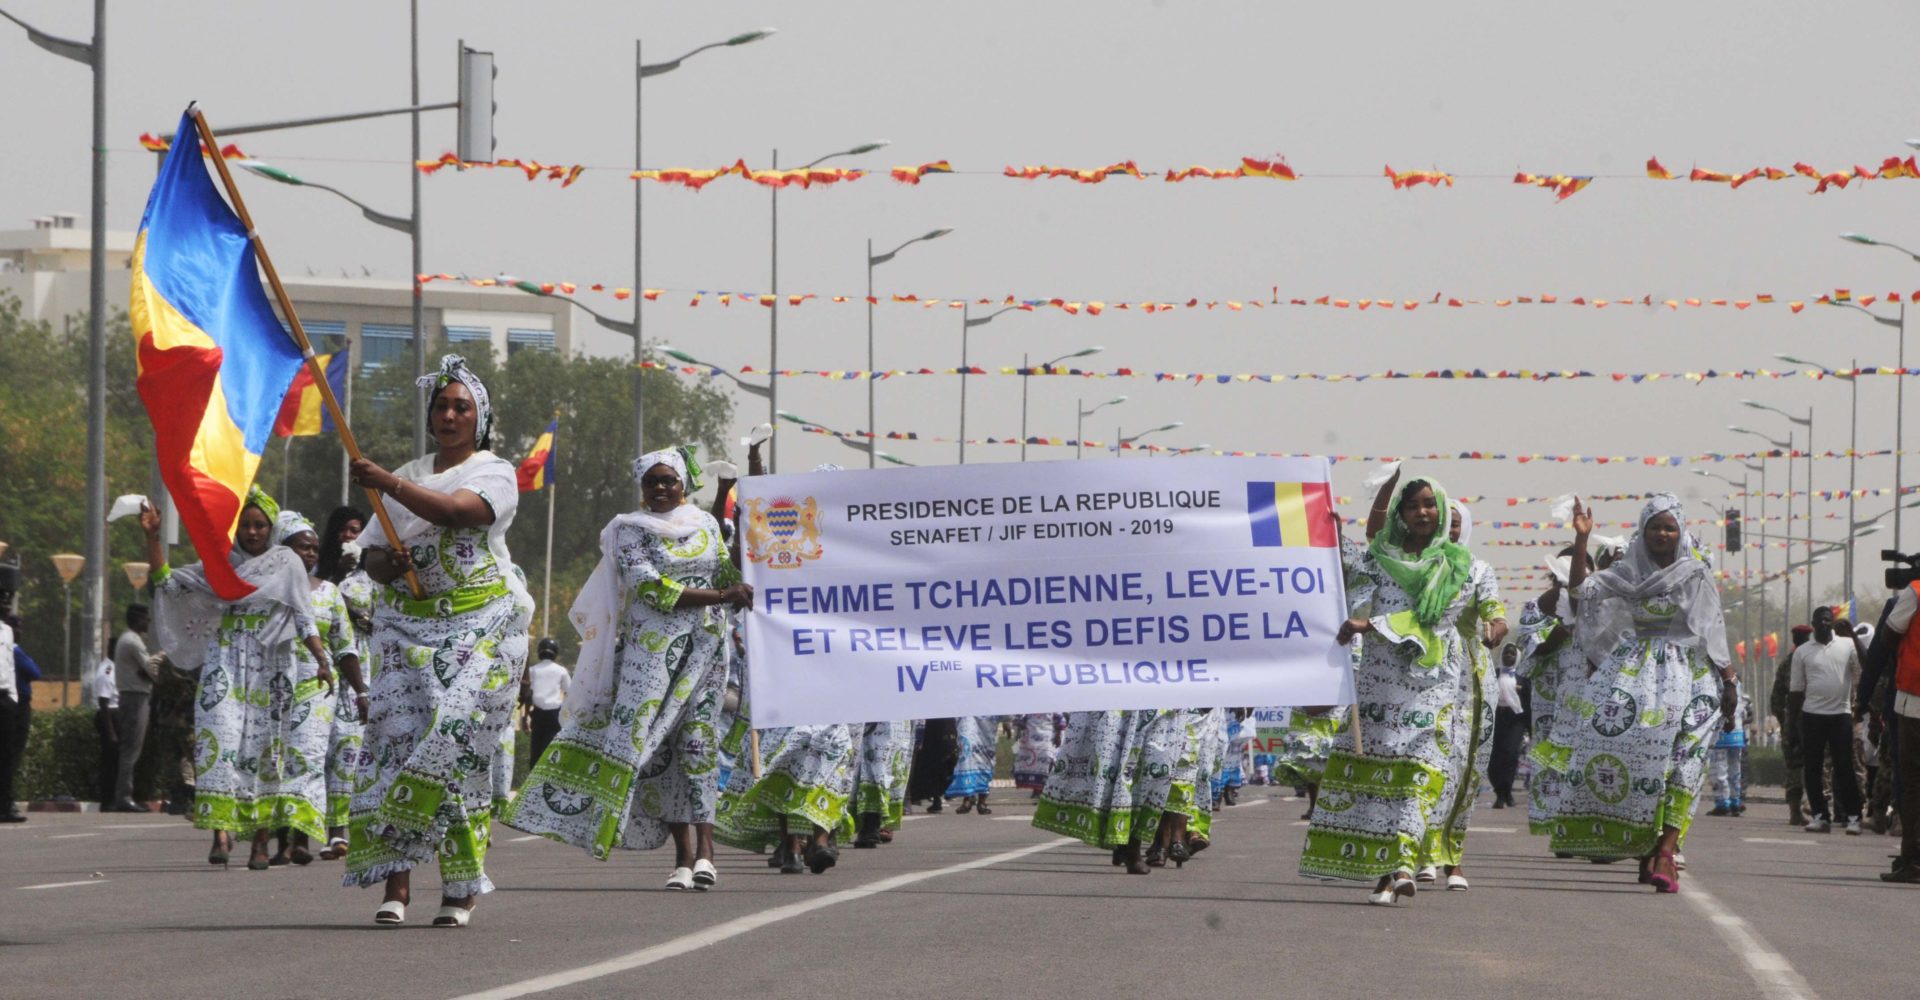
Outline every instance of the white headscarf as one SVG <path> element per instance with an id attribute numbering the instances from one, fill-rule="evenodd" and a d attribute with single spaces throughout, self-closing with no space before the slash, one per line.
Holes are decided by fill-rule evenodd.
<path id="1" fill-rule="evenodd" d="M 1669 625 L 1666 640 L 1689 646 L 1699 646 L 1717 667 L 1729 663 L 1724 620 L 1719 595 L 1707 564 L 1695 556 L 1698 545 L 1686 527 L 1683 504 L 1671 493 L 1651 495 L 1638 517 L 1637 526 L 1624 554 L 1605 570 L 1588 576 L 1577 596 L 1579 603 L 1577 635 L 1583 652 L 1592 663 L 1600 664 L 1623 635 L 1639 634 L 1633 606 L 1663 595 L 1680 605 Z M 1649 521 L 1663 514 L 1671 516 L 1682 531 L 1673 560 L 1666 566 L 1655 565 L 1643 538 Z"/>
<path id="2" fill-rule="evenodd" d="M 1449 506 L 1452 511 L 1458 514 L 1461 520 L 1461 530 L 1456 543 L 1463 546 L 1469 545 L 1473 524 L 1473 520 L 1469 507 L 1459 500 L 1449 500 Z"/>
<path id="3" fill-rule="evenodd" d="M 610 540 L 616 525 L 633 525 L 675 541 L 682 540 L 704 527 L 708 519 L 697 516 L 705 513 L 690 502 L 685 502 L 667 514 L 662 515 L 643 508 L 617 517 L 602 531 L 602 553 L 611 553 Z M 641 481 L 647 472 L 656 465 L 665 465 L 678 476 L 686 493 L 690 493 L 699 487 L 698 467 L 689 468 L 690 447 L 660 449 L 644 454 L 634 461 L 633 475 L 636 482 Z"/>
<path id="4" fill-rule="evenodd" d="M 270 543 L 276 546 L 283 545 L 290 539 L 302 533 L 318 533 L 311 521 L 298 512 L 290 510 L 282 510 L 275 521 Z"/>
<path id="5" fill-rule="evenodd" d="M 494 420 L 494 411 L 491 405 L 489 392 L 478 376 L 467 367 L 465 359 L 458 355 L 449 354 L 442 357 L 439 371 L 416 378 L 416 385 L 434 392 L 452 381 L 458 381 L 465 386 L 473 398 L 476 409 L 476 448 L 483 448 L 488 441 Z"/>

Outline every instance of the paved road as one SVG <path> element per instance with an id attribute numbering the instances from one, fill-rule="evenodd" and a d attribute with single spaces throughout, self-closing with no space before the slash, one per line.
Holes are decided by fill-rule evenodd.
<path id="1" fill-rule="evenodd" d="M 1894 967 L 1910 960 L 1917 890 L 1877 882 L 1894 842 L 1884 837 L 1811 836 L 1785 824 L 1783 806 L 1762 804 L 1740 819 L 1702 817 L 1688 846 L 1689 870 L 1681 897 L 1659 897 L 1634 883 L 1631 868 L 1552 859 L 1524 830 L 1524 812 L 1480 810 L 1469 846 L 1471 892 L 1423 892 L 1412 904 L 1391 910 L 1364 906 L 1362 889 L 1295 878 L 1302 803 L 1253 790 L 1217 822 L 1216 847 L 1185 867 L 1129 878 L 1092 850 L 1032 830 L 1023 796 L 999 794 L 994 816 L 912 816 L 896 844 L 874 851 L 844 850 L 842 865 L 824 875 L 781 876 L 747 853 L 723 852 L 720 889 L 699 895 L 662 892 L 666 854 L 627 855 L 596 864 L 580 852 L 499 828 L 489 868 L 502 890 L 484 899 L 470 929 L 430 929 L 426 905 L 400 930 L 372 926 L 378 891 L 339 889 L 337 863 L 259 873 L 207 867 L 205 837 L 177 820 L 120 815 L 39 815 L 0 834 L 0 996 L 287 997 L 511 997 L 908 995 L 963 999 L 1039 993 L 1068 998 L 1152 995 L 1378 997 L 1841 997 L 1906 995 Z"/>

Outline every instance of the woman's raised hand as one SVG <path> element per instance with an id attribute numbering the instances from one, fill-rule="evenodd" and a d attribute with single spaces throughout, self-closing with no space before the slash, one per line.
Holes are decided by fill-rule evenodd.
<path id="1" fill-rule="evenodd" d="M 1583 540 L 1589 536 L 1593 528 L 1593 518 L 1591 512 L 1585 508 L 1577 497 L 1574 503 L 1571 524 L 1578 537 Z"/>

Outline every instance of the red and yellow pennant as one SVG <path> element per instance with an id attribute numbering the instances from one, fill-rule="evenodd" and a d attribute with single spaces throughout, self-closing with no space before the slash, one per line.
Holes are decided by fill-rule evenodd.
<path id="1" fill-rule="evenodd" d="M 1132 159 L 1102 167 L 1088 169 L 1047 166 L 1006 166 L 1002 172 L 1003 176 L 1028 180 L 1044 178 L 1066 178 L 1082 184 L 1098 184 L 1111 176 L 1124 175 L 1143 180 L 1145 176 Z"/>
<path id="2" fill-rule="evenodd" d="M 913 166 L 894 167 L 890 173 L 894 180 L 910 185 L 918 185 L 923 177 L 928 174 L 953 174 L 953 168 L 947 160 L 940 160 Z"/>
<path id="3" fill-rule="evenodd" d="M 170 148 L 170 143 L 166 140 L 143 131 L 139 138 L 140 145 L 145 149 L 152 152 L 167 152 Z M 220 148 L 221 158 L 227 160 L 244 160 L 253 158 L 243 152 L 234 144 L 226 144 Z M 203 142 L 200 148 L 203 156 L 208 155 Z"/>
<path id="4" fill-rule="evenodd" d="M 748 167 L 741 159 L 731 166 L 713 169 L 675 168 L 635 170 L 628 177 L 637 180 L 650 180 L 669 185 L 678 185 L 697 192 L 713 181 L 725 176 L 738 176 L 763 186 L 778 188 L 794 187 L 807 188 L 856 181 L 866 176 L 866 171 L 854 168 L 806 168 L 761 170 Z"/>
<path id="5" fill-rule="evenodd" d="M 1285 162 L 1284 157 L 1277 156 L 1270 160 L 1262 160 L 1243 156 L 1241 166 L 1230 169 L 1222 169 L 1194 166 L 1182 169 L 1169 169 L 1162 174 L 1165 182 L 1176 183 L 1192 178 L 1214 179 L 1265 178 L 1293 181 L 1298 179 L 1297 173 Z"/>
<path id="6" fill-rule="evenodd" d="M 1396 171 L 1388 164 L 1384 169 L 1384 175 L 1390 179 L 1395 189 L 1410 189 L 1423 184 L 1432 187 L 1443 185 L 1451 188 L 1456 180 L 1452 174 L 1435 170 L 1430 171 L 1426 170 Z"/>
<path id="7" fill-rule="evenodd" d="M 1516 172 L 1513 183 L 1539 187 L 1555 191 L 1557 201 L 1563 201 L 1589 186 L 1594 178 L 1590 176 L 1550 175 L 1543 176 L 1520 172 Z"/>
<path id="8" fill-rule="evenodd" d="M 529 181 L 541 178 L 560 181 L 563 188 L 573 185 L 587 168 L 582 165 L 550 165 L 537 161 L 508 158 L 491 161 L 463 161 L 451 152 L 445 152 L 439 159 L 415 161 L 415 166 L 422 174 L 430 176 L 450 167 L 460 170 L 508 168 L 522 170 Z"/>

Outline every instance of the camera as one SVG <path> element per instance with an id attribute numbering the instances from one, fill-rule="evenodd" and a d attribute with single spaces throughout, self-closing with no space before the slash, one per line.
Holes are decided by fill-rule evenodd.
<path id="1" fill-rule="evenodd" d="M 1881 561 L 1896 564 L 1885 569 L 1885 585 L 1887 589 L 1897 591 L 1906 589 L 1920 579 L 1920 553 L 1906 554 L 1890 549 L 1882 549 L 1880 555 Z"/>

